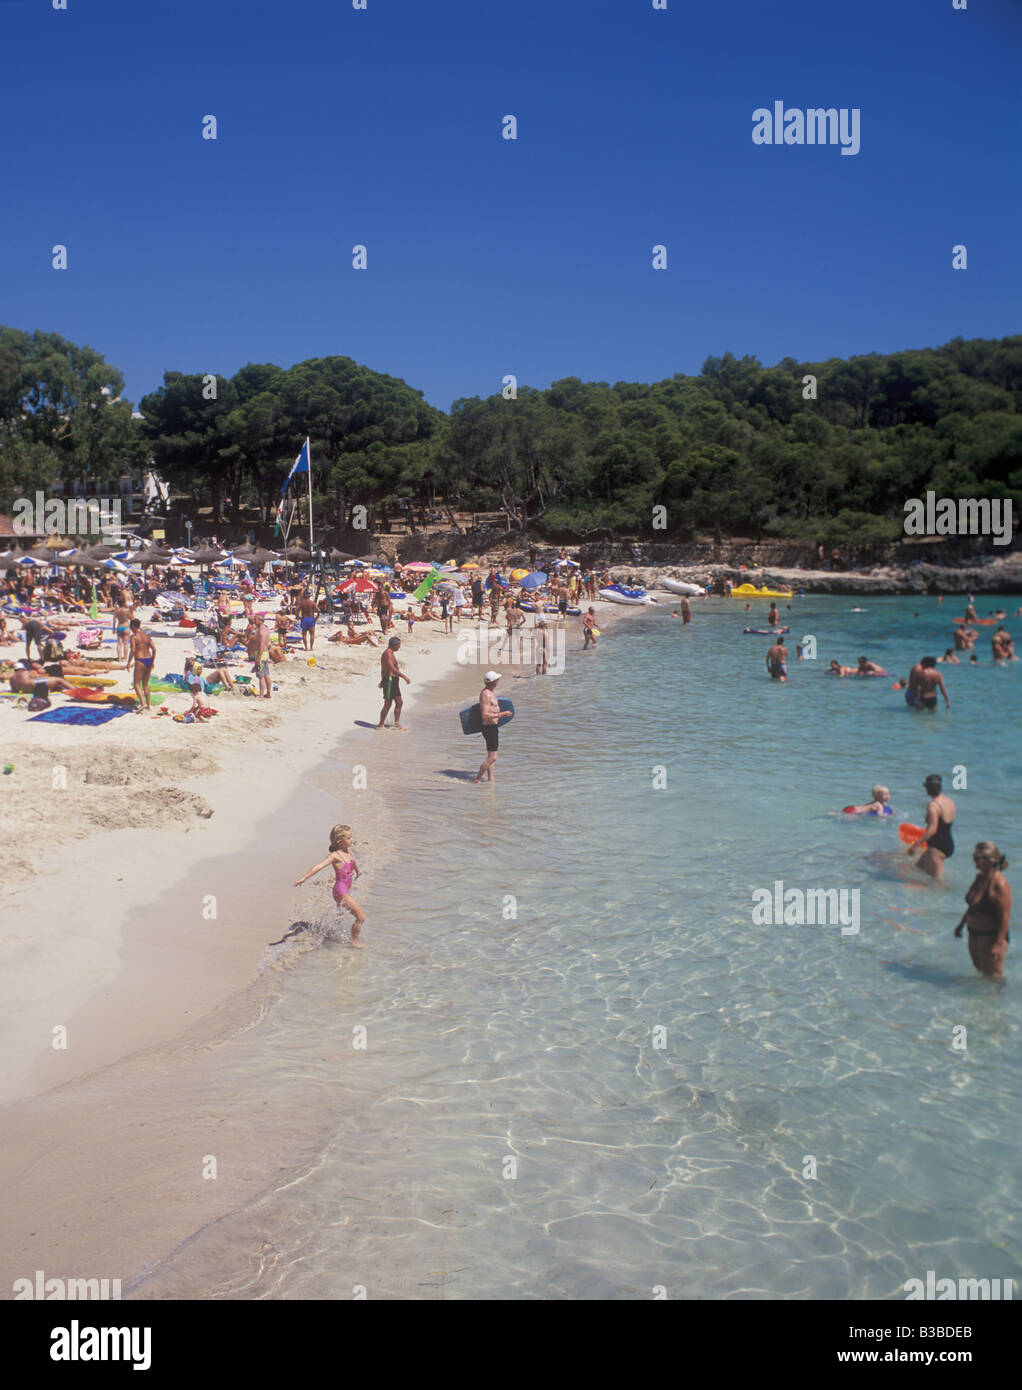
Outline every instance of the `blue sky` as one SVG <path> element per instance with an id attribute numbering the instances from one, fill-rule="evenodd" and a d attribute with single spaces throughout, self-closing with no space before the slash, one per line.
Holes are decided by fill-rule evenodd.
<path id="1" fill-rule="evenodd" d="M 947 0 L 669 0 L 666 13 L 642 0 L 369 0 L 365 13 L 340 0 L 71 0 L 63 13 L 46 0 L 0 0 L 0 117 L 4 134 L 4 216 L 0 221 L 0 322 L 49 330 L 94 347 L 123 371 L 131 400 L 160 385 L 164 369 L 231 374 L 245 363 L 343 354 L 406 380 L 445 410 L 456 397 L 497 392 L 506 372 L 535 387 L 571 374 L 589 380 L 652 380 L 697 370 L 708 354 L 813 360 L 1019 332 L 1019 160 L 1022 18 L 1020 0 L 973 0 L 960 12 Z M 835 147 L 757 147 L 751 140 L 754 108 L 860 107 L 862 151 L 851 158 Z M 68 245 L 69 270 L 51 269 L 53 244 Z M 351 269 L 353 244 L 368 246 L 368 271 Z M 951 270 L 953 244 L 968 246 L 968 270 Z M 651 248 L 667 244 L 668 270 L 651 269 Z M 518 141 L 501 139 L 503 115 L 518 117 Z M 201 139 L 202 117 L 217 116 L 218 140 Z"/>

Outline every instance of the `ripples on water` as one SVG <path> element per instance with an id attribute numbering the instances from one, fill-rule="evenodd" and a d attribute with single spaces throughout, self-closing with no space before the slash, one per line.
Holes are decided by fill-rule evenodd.
<path id="1" fill-rule="evenodd" d="M 305 915 L 316 928 L 266 955 L 282 986 L 273 1011 L 229 1062 L 237 1088 L 259 1086 L 286 1116 L 288 1078 L 331 1079 L 327 1139 L 306 1166 L 270 1186 L 260 1201 L 200 1232 L 135 1290 L 142 1297 L 349 1298 L 359 1285 L 373 1298 L 644 1298 L 662 1284 L 672 1297 L 898 1298 L 909 1276 L 1017 1276 L 1019 1247 L 1016 963 L 1009 952 L 1004 988 L 974 977 L 964 943 L 953 941 L 975 840 L 992 837 L 1018 863 L 1015 753 L 1021 668 L 944 668 L 954 708 L 935 717 L 910 715 L 889 680 L 833 681 L 822 674 L 831 656 L 850 664 L 863 651 L 901 676 L 917 656 L 946 647 L 950 622 L 932 600 L 865 599 L 799 600 L 791 636 L 818 635 L 818 661 L 790 664 L 791 683 L 778 687 L 762 673 L 767 639 L 739 635 L 748 619 L 735 603 L 696 603 L 690 629 L 662 611 L 627 613 L 592 654 L 573 653 L 564 677 L 504 679 L 519 713 L 503 736 L 496 789 L 470 787 L 449 773 L 478 765 L 481 740 L 461 737 L 454 711 L 476 693 L 472 677 L 419 707 L 410 733 L 364 739 L 370 787 L 355 829 L 370 952 L 354 952 L 338 942 L 325 888 Z M 897 821 L 922 819 L 924 774 L 967 768 L 946 884 L 924 883 L 899 852 Z M 779 879 L 788 886 L 860 889 L 862 930 L 751 925 L 751 891 Z M 885 824 L 827 814 L 867 796 L 874 781 L 890 784 L 897 814 Z M 966 1026 L 967 1052 L 952 1049 L 952 1028 Z M 653 790 L 655 768 L 666 768 L 667 789 Z"/>

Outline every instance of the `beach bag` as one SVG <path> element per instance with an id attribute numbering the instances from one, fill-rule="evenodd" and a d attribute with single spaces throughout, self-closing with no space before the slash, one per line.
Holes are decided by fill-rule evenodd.
<path id="1" fill-rule="evenodd" d="M 55 662 L 61 659 L 65 654 L 63 646 L 60 640 L 55 637 L 52 637 L 45 640 L 42 652 L 42 658 L 43 662 Z"/>

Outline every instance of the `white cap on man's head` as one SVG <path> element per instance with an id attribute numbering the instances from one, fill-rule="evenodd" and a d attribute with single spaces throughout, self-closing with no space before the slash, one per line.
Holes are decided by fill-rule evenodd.
<path id="1" fill-rule="evenodd" d="M 500 679 L 500 673 L 492 670 L 489 671 L 484 674 L 484 682 L 489 683 Z"/>

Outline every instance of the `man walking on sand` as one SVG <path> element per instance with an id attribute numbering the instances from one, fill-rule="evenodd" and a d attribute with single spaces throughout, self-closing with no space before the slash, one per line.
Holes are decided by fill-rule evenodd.
<path id="1" fill-rule="evenodd" d="M 393 626 L 393 604 L 388 590 L 382 584 L 376 594 L 375 605 L 381 630 L 381 635 L 386 633 L 389 627 Z"/>
<path id="2" fill-rule="evenodd" d="M 477 785 L 485 779 L 492 783 L 496 780 L 492 772 L 498 755 L 499 731 L 499 723 L 501 719 L 509 719 L 512 711 L 501 711 L 495 689 L 501 673 L 491 670 L 484 675 L 484 685 L 479 698 L 483 734 L 487 755 L 479 769 L 472 785 Z"/>
<path id="3" fill-rule="evenodd" d="M 316 622 L 318 610 L 315 600 L 311 597 L 307 587 L 302 590 L 298 607 L 303 648 L 311 652 L 314 647 Z"/>
<path id="4" fill-rule="evenodd" d="M 400 688 L 401 679 L 409 683 L 409 678 L 401 672 L 397 660 L 397 653 L 401 644 L 399 637 L 392 637 L 381 658 L 381 684 L 384 702 L 377 728 L 382 729 L 393 703 L 395 716 L 394 729 L 404 729 L 400 721 L 403 704 Z"/>

